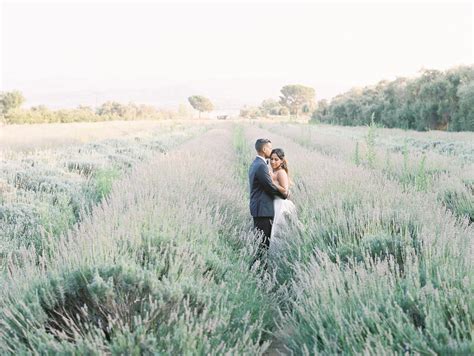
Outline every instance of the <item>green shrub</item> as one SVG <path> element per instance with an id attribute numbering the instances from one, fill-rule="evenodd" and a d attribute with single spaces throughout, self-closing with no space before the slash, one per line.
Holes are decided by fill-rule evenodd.
<path id="1" fill-rule="evenodd" d="M 65 163 L 66 168 L 71 172 L 75 172 L 81 175 L 88 177 L 95 171 L 99 169 L 101 166 L 99 163 L 91 161 L 83 160 L 72 160 Z"/>
<path id="2" fill-rule="evenodd" d="M 36 206 L 31 204 L 19 203 L 11 204 L 0 205 L 0 237 L 3 242 L 9 241 L 11 244 L 11 250 L 13 251 L 20 245 L 29 246 L 33 244 L 39 251 L 42 245 L 41 238 L 42 229 L 41 228 L 41 220 Z M 5 253 L 8 251 L 2 251 Z"/>
<path id="3" fill-rule="evenodd" d="M 118 170 L 114 168 L 104 169 L 96 170 L 93 175 L 92 185 L 94 189 L 94 201 L 98 202 L 108 195 L 111 191 L 113 182 L 118 178 L 120 174 Z"/>
<path id="4" fill-rule="evenodd" d="M 474 222 L 474 199 L 472 195 L 465 191 L 461 191 L 448 189 L 438 196 L 439 200 L 454 214 L 462 218 L 467 218 L 471 223 Z"/>
<path id="5" fill-rule="evenodd" d="M 124 336 L 132 337 L 129 332 L 134 330 L 135 337 L 144 341 L 133 345 L 140 353 L 172 349 L 173 345 L 169 345 L 169 339 L 161 338 L 160 335 L 171 335 L 174 329 L 182 327 L 179 320 L 189 312 L 195 319 L 204 312 L 207 300 L 204 294 L 199 293 L 197 289 L 182 283 L 180 288 L 170 288 L 168 283 L 160 281 L 156 276 L 156 271 L 143 270 L 131 264 L 118 264 L 93 267 L 87 267 L 56 275 L 52 275 L 46 280 L 31 287 L 31 292 L 25 297 L 26 309 L 17 303 L 18 309 L 3 315 L 2 321 L 3 329 L 11 335 L 11 345 L 3 345 L 17 350 L 22 343 L 29 350 L 39 352 L 66 352 L 80 345 L 92 344 L 101 351 L 123 349 L 130 350 L 131 345 L 124 345 Z M 180 349 L 176 344 L 176 352 Z"/>

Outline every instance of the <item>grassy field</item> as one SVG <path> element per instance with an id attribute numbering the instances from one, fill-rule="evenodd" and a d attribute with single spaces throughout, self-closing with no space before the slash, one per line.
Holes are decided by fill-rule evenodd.
<path id="1" fill-rule="evenodd" d="M 0 151 L 0 354 L 342 354 L 469 354 L 474 352 L 474 272 L 473 268 L 474 208 L 474 133 L 414 132 L 373 127 L 357 128 L 262 121 L 204 122 L 101 123 L 92 128 L 75 124 L 6 127 Z M 258 137 L 266 137 L 287 153 L 292 181 L 291 196 L 298 209 L 299 222 L 290 226 L 286 238 L 273 241 L 268 255 L 269 269 L 265 271 L 252 264 L 257 246 L 248 207 L 247 169 L 254 156 L 253 144 Z M 32 142 L 20 139 L 35 131 Z"/>

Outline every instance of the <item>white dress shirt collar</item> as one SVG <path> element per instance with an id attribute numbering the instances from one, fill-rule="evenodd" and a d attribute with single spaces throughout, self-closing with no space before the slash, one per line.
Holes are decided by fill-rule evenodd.
<path id="1" fill-rule="evenodd" d="M 260 158 L 266 163 L 264 164 L 267 164 L 267 162 L 265 158 L 259 155 L 256 156 Z"/>

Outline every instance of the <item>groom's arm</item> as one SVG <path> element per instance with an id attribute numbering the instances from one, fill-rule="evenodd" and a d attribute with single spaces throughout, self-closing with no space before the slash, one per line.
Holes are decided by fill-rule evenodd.
<path id="1" fill-rule="evenodd" d="M 256 172 L 256 177 L 261 184 L 264 190 L 268 193 L 273 196 L 279 196 L 286 200 L 287 196 L 287 195 L 280 192 L 277 188 L 273 183 L 267 168 L 265 165 L 259 165 Z"/>

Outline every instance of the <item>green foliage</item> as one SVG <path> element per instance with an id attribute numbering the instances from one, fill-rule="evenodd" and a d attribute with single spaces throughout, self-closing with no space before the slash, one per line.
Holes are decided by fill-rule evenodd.
<path id="1" fill-rule="evenodd" d="M 83 106 L 79 106 L 75 109 L 69 109 L 51 110 L 44 106 L 40 105 L 27 110 L 18 108 L 9 110 L 5 115 L 5 121 L 10 124 L 37 123 L 60 123 L 83 122 L 92 122 L 116 120 L 123 120 L 174 119 L 179 117 L 178 113 L 169 110 L 157 109 L 152 106 L 143 104 L 139 105 L 133 103 L 123 104 L 112 101 L 108 101 L 99 106 L 95 112 L 91 107 Z"/>
<path id="2" fill-rule="evenodd" d="M 82 159 L 78 159 L 74 160 L 71 159 L 65 163 L 67 169 L 72 172 L 76 172 L 81 175 L 83 175 L 87 177 L 91 175 L 94 171 L 98 170 L 100 166 L 100 163 L 92 161 Z"/>
<path id="3" fill-rule="evenodd" d="M 355 147 L 354 155 L 353 160 L 353 161 L 358 167 L 361 163 L 359 148 L 359 143 L 357 140 Z"/>
<path id="4" fill-rule="evenodd" d="M 241 108 L 240 111 L 239 115 L 244 118 L 255 119 L 259 118 L 260 117 L 265 116 L 265 114 L 266 113 L 262 112 L 261 108 L 252 106 L 245 106 Z"/>
<path id="5" fill-rule="evenodd" d="M 389 128 L 396 127 L 423 131 L 436 129 L 457 131 L 474 130 L 474 66 L 459 66 L 443 72 L 435 70 L 422 70 L 421 75 L 414 79 L 398 78 L 393 81 L 382 81 L 373 86 L 350 90 L 333 98 L 330 103 L 320 102 L 311 117 L 315 120 L 343 125 L 364 125 L 370 122 L 372 112 L 376 123 Z"/>
<path id="6" fill-rule="evenodd" d="M 192 96 L 188 97 L 188 100 L 191 105 L 195 110 L 199 111 L 199 115 L 203 112 L 208 112 L 213 111 L 214 107 L 211 101 L 207 98 L 203 96 L 197 95 Z"/>
<path id="7" fill-rule="evenodd" d="M 376 126 L 374 122 L 374 112 L 371 119 L 371 123 L 368 129 L 368 132 L 365 139 L 366 139 L 367 151 L 367 163 L 369 168 L 375 168 L 376 159 L 375 146 L 376 130 Z"/>
<path id="8" fill-rule="evenodd" d="M 279 116 L 280 115 L 285 115 L 287 112 L 281 104 L 276 100 L 269 98 L 271 99 L 267 99 L 263 100 L 259 108 L 259 110 L 262 114 L 264 116 L 275 115 Z M 240 115 L 244 117 L 246 116 Z"/>
<path id="9" fill-rule="evenodd" d="M 67 231 L 77 220 L 76 212 L 79 208 L 74 206 L 70 196 L 67 194 L 61 194 L 58 192 L 51 201 L 44 201 L 37 208 L 39 215 L 41 227 L 44 227 L 45 231 L 48 235 L 57 236 Z"/>
<path id="10" fill-rule="evenodd" d="M 324 118 L 328 115 L 328 111 L 329 107 L 328 103 L 326 99 L 321 99 L 323 100 L 318 101 L 316 106 L 316 110 L 313 111 L 311 117 L 310 123 L 318 123 L 322 122 Z"/>
<path id="11" fill-rule="evenodd" d="M 143 270 L 129 262 L 111 265 L 100 265 L 96 267 L 85 267 L 65 273 L 53 275 L 45 281 L 32 286 L 31 291 L 25 298 L 28 302 L 29 315 L 24 312 L 22 318 L 17 315 L 8 317 L 3 320 L 9 327 L 9 332 L 31 339 L 30 347 L 43 352 L 67 352 L 82 344 L 94 343 L 99 350 L 130 351 L 132 346 L 123 337 L 136 338 L 134 347 L 142 353 L 175 347 L 177 352 L 184 345 L 166 345 L 172 340 L 160 339 L 158 335 L 173 335 L 186 313 L 198 318 L 205 311 L 208 301 L 206 295 L 195 288 L 190 288 L 183 283 L 177 288 L 168 288 L 168 284 L 156 278 L 156 271 Z M 35 329 L 14 329 L 15 317 L 26 324 L 34 325 Z M 177 319 L 177 324 L 169 324 L 170 319 Z M 52 344 L 53 337 L 63 342 Z M 12 339 L 12 347 L 19 347 Z M 31 319 L 33 312 L 36 317 Z"/>
<path id="12" fill-rule="evenodd" d="M 474 131 L 474 81 L 464 84 L 459 86 L 457 93 L 457 97 L 459 98 L 459 110 L 456 114 L 455 118 L 452 125 L 452 129 L 456 131 L 460 131 L 465 130 Z"/>
<path id="13" fill-rule="evenodd" d="M 7 114 L 12 110 L 14 110 L 18 108 L 22 105 L 25 100 L 25 99 L 21 92 L 19 91 L 13 91 L 9 92 L 1 92 L 0 95 L 0 110 L 3 114 Z"/>
<path id="14" fill-rule="evenodd" d="M 37 206 L 32 204 L 17 202 L 19 203 L 13 203 L 0 205 L 0 236 L 4 244 L 10 240 L 15 242 L 13 245 L 2 249 L 0 252 L 1 255 L 6 255 L 16 248 L 18 245 L 35 246 L 37 250 L 41 250 L 41 238 L 42 228 Z"/>
<path id="15" fill-rule="evenodd" d="M 438 199 L 442 202 L 444 206 L 456 215 L 463 218 L 467 218 L 470 223 L 474 222 L 474 201 L 473 194 L 466 190 L 460 190 L 445 189 L 440 195 L 439 193 Z"/>
<path id="16" fill-rule="evenodd" d="M 406 247 L 403 239 L 397 235 L 394 236 L 387 232 L 381 231 L 383 232 L 369 234 L 364 236 L 355 244 L 350 244 L 344 243 L 337 247 L 336 252 L 337 257 L 344 263 L 355 263 L 372 260 L 373 261 L 382 260 L 382 261 L 388 258 L 394 258 L 400 269 L 404 268 L 404 257 Z"/>
<path id="17" fill-rule="evenodd" d="M 295 85 L 287 85 L 282 87 L 281 92 L 280 100 L 280 104 L 288 109 L 291 114 L 295 114 L 297 116 L 300 109 L 302 109 L 305 104 L 308 108 L 314 105 L 315 96 L 315 92 L 314 88 L 313 88 L 297 84 Z"/>
<path id="18" fill-rule="evenodd" d="M 405 186 L 409 183 L 410 177 L 409 158 L 409 154 L 407 141 L 405 138 L 402 152 L 403 156 L 403 163 L 402 174 L 401 183 Z"/>
<path id="19" fill-rule="evenodd" d="M 237 176 L 240 180 L 243 185 L 248 185 L 248 169 L 249 159 L 252 153 L 248 146 L 244 136 L 244 130 L 242 126 L 237 126 L 234 130 L 233 139 L 233 143 L 237 156 L 237 165 L 236 163 Z"/>
<path id="20" fill-rule="evenodd" d="M 420 191 L 427 191 L 428 185 L 428 177 L 425 166 L 426 164 L 426 155 L 423 155 L 423 156 L 419 164 L 415 179 L 415 185 L 417 190 Z"/>
<path id="21" fill-rule="evenodd" d="M 108 169 L 100 169 L 94 172 L 93 177 L 93 182 L 92 184 L 94 188 L 95 196 L 95 201 L 97 202 L 108 196 L 112 188 L 112 185 L 115 180 L 119 178 L 120 172 L 115 168 L 110 168 Z"/>

